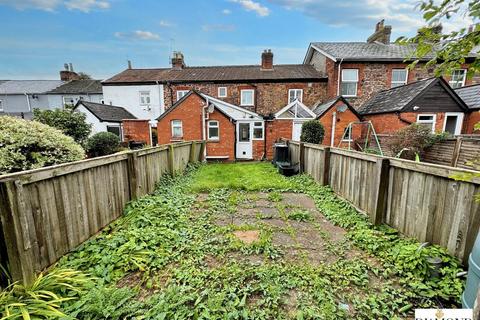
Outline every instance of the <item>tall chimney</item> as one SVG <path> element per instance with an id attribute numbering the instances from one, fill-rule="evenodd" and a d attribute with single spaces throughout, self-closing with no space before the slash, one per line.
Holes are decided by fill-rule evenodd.
<path id="1" fill-rule="evenodd" d="M 264 70 L 273 70 L 273 54 L 270 49 L 267 50 L 264 50 L 261 56 L 261 69 Z"/>
<path id="2" fill-rule="evenodd" d="M 180 52 L 175 51 L 174 53 L 173 51 L 172 60 L 171 58 L 172 68 L 175 70 L 180 70 L 184 68 L 185 67 L 184 58 L 183 54 Z"/>
<path id="3" fill-rule="evenodd" d="M 73 71 L 73 67 L 72 63 L 65 63 L 64 65 L 64 69 L 66 70 L 61 70 L 60 73 L 60 80 L 63 81 L 67 81 L 76 80 L 80 79 L 79 75 L 75 72 Z"/>
<path id="4" fill-rule="evenodd" d="M 131 60 L 127 60 L 128 69 L 132 69 L 132 65 Z"/>
<path id="5" fill-rule="evenodd" d="M 390 39 L 392 27 L 389 25 L 384 26 L 384 19 L 383 19 L 377 23 L 375 28 L 375 32 L 367 39 L 367 43 L 379 42 L 381 43 L 388 44 L 390 43 Z"/>

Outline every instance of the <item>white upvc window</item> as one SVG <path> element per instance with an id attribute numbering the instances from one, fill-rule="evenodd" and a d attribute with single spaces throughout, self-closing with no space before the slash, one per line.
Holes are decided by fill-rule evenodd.
<path id="1" fill-rule="evenodd" d="M 418 114 L 417 116 L 417 120 L 416 122 L 420 125 L 430 128 L 431 128 L 432 133 L 435 133 L 435 131 L 436 115 L 434 114 Z"/>
<path id="2" fill-rule="evenodd" d="M 263 140 L 264 134 L 264 123 L 261 121 L 257 121 L 259 122 L 254 122 L 253 127 L 253 140 Z"/>
<path id="3" fill-rule="evenodd" d="M 183 137 L 183 133 L 182 122 L 181 120 L 172 120 L 171 123 L 172 137 L 175 138 L 179 138 Z"/>
<path id="4" fill-rule="evenodd" d="M 357 95 L 358 81 L 358 69 L 343 69 L 342 71 L 341 86 L 341 95 L 345 97 L 356 97 Z"/>
<path id="5" fill-rule="evenodd" d="M 392 88 L 405 85 L 406 83 L 407 85 L 408 77 L 408 70 L 406 69 L 392 69 L 391 84 L 391 88 Z"/>
<path id="6" fill-rule="evenodd" d="M 179 100 L 186 95 L 189 91 L 190 90 L 178 90 L 177 92 L 176 90 L 177 101 Z"/>
<path id="7" fill-rule="evenodd" d="M 342 137 L 342 141 L 350 141 L 354 140 L 352 138 L 352 134 L 351 129 L 353 128 L 349 125 L 344 129 L 344 133 Z"/>
<path id="8" fill-rule="evenodd" d="M 219 87 L 218 90 L 218 96 L 219 98 L 223 98 L 227 97 L 227 87 Z"/>
<path id="9" fill-rule="evenodd" d="M 139 96 L 140 94 L 140 105 L 150 105 L 151 101 L 150 95 L 150 91 L 140 91 Z"/>
<path id="10" fill-rule="evenodd" d="M 219 122 L 215 120 L 209 120 L 207 125 L 208 135 L 208 140 L 219 140 Z"/>
<path id="11" fill-rule="evenodd" d="M 288 103 L 290 103 L 296 100 L 302 102 L 303 96 L 303 90 L 301 89 L 289 89 L 288 94 Z"/>
<path id="12" fill-rule="evenodd" d="M 452 71 L 451 79 L 449 82 L 450 85 L 453 89 L 458 88 L 465 86 L 467 71 L 466 69 L 460 69 Z"/>
<path id="13" fill-rule="evenodd" d="M 254 106 L 254 90 L 252 89 L 243 89 L 245 90 L 241 90 L 241 98 L 240 105 L 243 106 Z"/>
<path id="14" fill-rule="evenodd" d="M 0 100 L 0 112 L 3 112 L 4 111 L 3 102 L 4 101 Z"/>

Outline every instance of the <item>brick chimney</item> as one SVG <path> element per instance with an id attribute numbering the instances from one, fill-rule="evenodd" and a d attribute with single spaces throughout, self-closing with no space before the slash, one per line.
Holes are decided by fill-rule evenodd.
<path id="1" fill-rule="evenodd" d="M 65 63 L 64 66 L 64 70 L 61 70 L 60 73 L 60 80 L 62 81 L 66 81 L 79 80 L 80 78 L 80 77 L 77 73 L 73 71 L 73 66 L 70 62 L 70 64 Z"/>
<path id="2" fill-rule="evenodd" d="M 388 44 L 390 43 L 390 39 L 392 27 L 388 25 L 384 26 L 384 19 L 383 19 L 377 23 L 375 28 L 375 32 L 367 39 L 367 43 L 379 42 L 381 43 Z"/>
<path id="3" fill-rule="evenodd" d="M 269 48 L 268 50 L 264 50 L 261 56 L 261 69 L 264 70 L 273 70 L 273 54 Z"/>
<path id="4" fill-rule="evenodd" d="M 175 51 L 174 53 L 173 51 L 172 60 L 171 58 L 172 68 L 175 70 L 180 70 L 184 68 L 185 66 L 184 59 L 184 55 L 180 52 Z"/>

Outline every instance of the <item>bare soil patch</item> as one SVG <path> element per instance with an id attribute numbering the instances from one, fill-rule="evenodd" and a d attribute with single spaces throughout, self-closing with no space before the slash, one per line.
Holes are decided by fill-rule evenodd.
<path id="1" fill-rule="evenodd" d="M 236 237 L 241 241 L 246 244 L 251 244 L 258 241 L 259 240 L 260 232 L 259 230 L 248 230 L 246 231 L 234 231 L 233 234 Z"/>

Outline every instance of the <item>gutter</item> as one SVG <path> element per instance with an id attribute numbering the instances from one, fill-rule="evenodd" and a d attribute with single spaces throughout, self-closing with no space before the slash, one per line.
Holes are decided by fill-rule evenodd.
<path id="1" fill-rule="evenodd" d="M 344 59 L 345 58 L 342 58 L 339 63 L 338 65 L 337 80 L 337 96 L 340 96 L 340 81 L 341 65 Z"/>

